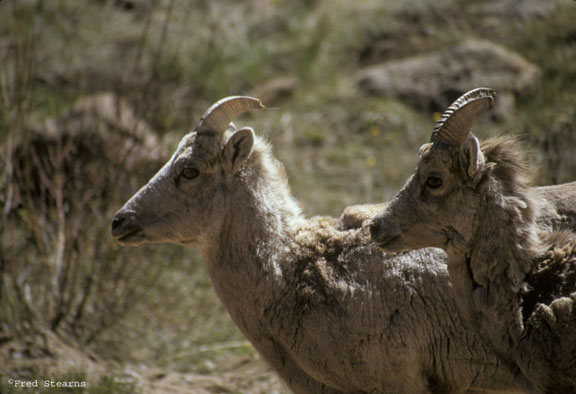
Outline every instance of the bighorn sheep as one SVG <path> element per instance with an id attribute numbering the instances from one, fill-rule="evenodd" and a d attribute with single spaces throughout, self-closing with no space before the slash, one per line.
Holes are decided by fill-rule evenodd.
<path id="1" fill-rule="evenodd" d="M 385 250 L 396 252 L 425 247 L 444 248 L 448 257 L 448 268 L 459 310 L 468 322 L 479 329 L 480 334 L 489 338 L 500 359 L 530 393 L 576 393 L 576 238 L 573 233 L 541 234 L 535 220 L 538 205 L 534 203 L 531 190 L 527 187 L 528 169 L 516 139 L 501 137 L 489 140 L 481 145 L 470 131 L 475 120 L 493 106 L 495 94 L 491 89 L 479 88 L 465 94 L 449 107 L 438 122 L 432 134 L 431 142 L 421 147 L 416 171 L 385 210 L 378 214 L 371 223 L 372 240 Z"/>
<path id="2" fill-rule="evenodd" d="M 432 249 L 397 255 L 387 255 L 371 244 L 367 226 L 345 229 L 337 219 L 326 217 L 304 218 L 297 203 L 291 195 L 282 165 L 273 158 L 270 147 L 249 128 L 236 129 L 229 123 L 247 109 L 263 107 L 257 99 L 237 96 L 221 100 L 209 109 L 194 131 L 184 136 L 172 157 L 157 174 L 116 213 L 112 223 L 112 234 L 122 245 L 135 245 L 145 242 L 171 242 L 197 247 L 205 261 L 216 292 L 234 321 L 258 351 L 295 393 L 460 393 L 468 390 L 509 392 L 516 389 L 512 376 L 503 368 L 481 338 L 458 315 L 452 296 L 443 252 Z"/>

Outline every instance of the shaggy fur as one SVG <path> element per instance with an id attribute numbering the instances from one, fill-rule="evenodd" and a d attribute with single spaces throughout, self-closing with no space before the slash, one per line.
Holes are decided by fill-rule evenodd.
<path id="1" fill-rule="evenodd" d="M 147 242 L 175 242 L 195 246 L 203 256 L 216 291 L 231 317 L 257 350 L 295 393 L 406 393 L 518 392 L 513 378 L 503 367 L 485 342 L 458 314 L 453 298 L 443 252 L 431 249 L 396 255 L 387 255 L 371 244 L 367 226 L 346 229 L 341 220 L 325 217 L 304 218 L 290 192 L 282 165 L 273 158 L 269 146 L 256 136 L 250 145 L 250 133 L 241 130 L 227 133 L 216 149 L 206 140 L 197 148 L 194 133 L 186 136 L 167 165 L 116 214 L 113 233 L 121 243 L 131 245 Z M 192 180 L 178 178 L 179 169 L 194 164 L 201 174 Z M 243 154 L 232 150 L 248 148 L 250 153 L 240 167 L 231 162 Z M 209 157 L 208 151 L 218 151 L 217 157 Z"/>
<path id="2" fill-rule="evenodd" d="M 525 278 L 526 287 L 522 294 L 521 301 L 522 314 L 524 324 L 530 318 L 538 305 L 541 304 L 550 305 L 556 298 L 568 297 L 573 293 L 576 282 L 576 238 L 573 233 L 563 232 L 558 232 L 544 236 L 544 242 L 548 245 L 546 254 L 537 258 L 535 263 L 532 268 L 527 274 Z"/>
<path id="3" fill-rule="evenodd" d="M 484 162 L 472 171 L 473 179 L 464 169 L 470 168 L 469 154 L 470 142 L 461 146 L 431 145 L 423 150 L 416 173 L 392 203 L 374 219 L 372 238 L 387 250 L 406 250 L 412 247 L 435 246 L 444 248 L 448 255 L 448 266 L 460 310 L 481 334 L 489 337 L 499 357 L 532 393 L 576 393 L 576 292 L 576 258 L 573 234 L 547 235 L 542 239 L 535 219 L 538 207 L 528 186 L 529 170 L 524 160 L 525 155 L 513 138 L 496 138 L 481 145 Z M 444 181 L 439 188 L 429 188 L 429 177 L 439 177 Z M 416 218 L 417 222 L 406 224 L 407 218 Z"/>

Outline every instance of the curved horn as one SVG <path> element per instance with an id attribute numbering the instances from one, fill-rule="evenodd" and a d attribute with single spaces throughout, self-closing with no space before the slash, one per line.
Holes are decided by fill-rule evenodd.
<path id="1" fill-rule="evenodd" d="M 431 138 L 432 143 L 439 141 L 454 145 L 460 145 L 466 138 L 477 119 L 493 107 L 496 94 L 494 90 L 487 88 L 477 88 L 466 93 L 459 98 L 453 103 L 449 107 L 442 115 L 438 121 L 433 131 Z"/>
<path id="2" fill-rule="evenodd" d="M 209 132 L 223 134 L 230 122 L 232 122 L 236 117 L 250 109 L 264 109 L 265 107 L 259 99 L 246 96 L 231 96 L 220 100 L 214 104 L 209 108 L 201 119 L 196 129 L 197 132 Z"/>

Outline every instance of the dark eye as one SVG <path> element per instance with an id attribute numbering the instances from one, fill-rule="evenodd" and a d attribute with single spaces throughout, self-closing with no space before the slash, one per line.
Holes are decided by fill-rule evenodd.
<path id="1" fill-rule="evenodd" d="M 441 178 L 434 176 L 430 176 L 426 181 L 426 186 L 431 187 L 429 188 L 435 189 L 439 188 L 443 183 Z"/>
<path id="2" fill-rule="evenodd" d="M 200 173 L 199 172 L 196 168 L 188 167 L 186 167 L 182 169 L 181 176 L 187 179 L 193 179 L 197 177 Z"/>

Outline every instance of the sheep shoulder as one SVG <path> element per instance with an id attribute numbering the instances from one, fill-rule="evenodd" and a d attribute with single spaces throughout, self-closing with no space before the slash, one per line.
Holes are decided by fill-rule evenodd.
<path id="1" fill-rule="evenodd" d="M 420 392 L 414 388 L 422 383 L 418 379 L 423 376 L 431 382 L 462 382 L 472 382 L 490 387 L 492 380 L 505 381 L 497 362 L 471 334 L 472 328 L 460 329 L 464 322 L 456 311 L 445 261 L 445 254 L 440 249 L 427 249 L 395 254 L 386 254 L 370 242 L 368 225 L 352 230 L 341 230 L 339 218 L 313 217 L 301 224 L 293 237 L 293 258 L 283 270 L 290 294 L 282 299 L 290 299 L 291 311 L 287 319 L 280 322 L 276 317 L 280 315 L 273 307 L 268 310 L 272 332 L 291 338 L 290 342 L 283 342 L 293 353 L 304 354 L 300 349 L 315 348 L 313 355 L 326 354 L 326 369 L 331 371 L 332 378 L 339 376 L 344 380 L 356 379 L 359 375 L 353 373 L 353 365 L 366 364 L 364 382 L 384 381 L 391 382 L 398 377 L 399 368 L 414 379 L 412 392 Z M 330 354 L 349 360 L 350 366 L 332 366 Z M 478 359 L 482 365 L 482 378 L 478 377 Z M 307 365 L 310 361 L 304 357 L 298 362 Z M 386 342 L 386 351 L 382 352 L 382 341 Z M 301 332 L 308 332 L 308 337 L 302 337 Z M 486 383 L 479 381 L 488 376 Z"/>
<path id="2" fill-rule="evenodd" d="M 339 219 L 339 226 L 341 230 L 361 228 L 364 222 L 371 219 L 388 205 L 387 203 L 382 203 L 380 204 L 366 204 L 354 205 L 346 207 Z"/>
<path id="3" fill-rule="evenodd" d="M 359 261 L 350 261 L 363 258 L 357 254 L 351 259 L 350 255 L 351 251 L 360 249 L 371 248 L 366 232 L 360 229 L 343 231 L 339 229 L 339 222 L 337 218 L 316 216 L 306 221 L 295 230 L 292 238 L 294 257 L 287 268 L 288 274 L 285 278 L 294 280 L 295 287 L 300 295 L 306 299 L 306 303 L 323 303 L 333 305 L 344 298 L 358 287 L 353 277 L 357 274 L 351 264 L 355 265 Z"/>

